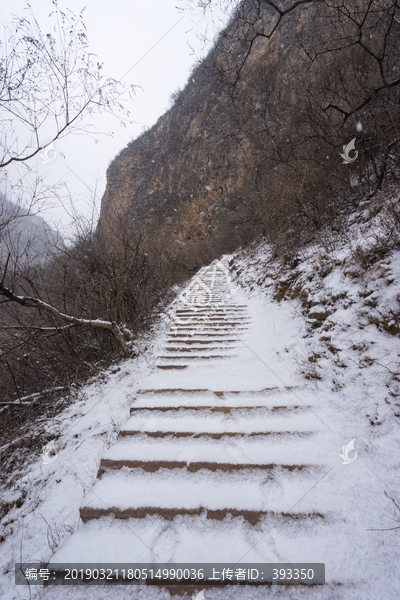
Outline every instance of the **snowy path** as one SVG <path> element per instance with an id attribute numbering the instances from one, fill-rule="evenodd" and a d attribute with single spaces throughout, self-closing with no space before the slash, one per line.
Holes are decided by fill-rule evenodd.
<path id="1" fill-rule="evenodd" d="M 176 312 L 180 321 L 175 330 L 167 331 L 154 369 L 143 378 L 134 395 L 129 414 L 116 442 L 101 457 L 97 482 L 81 503 L 80 516 L 85 524 L 60 547 L 50 562 L 248 562 L 325 562 L 327 586 L 307 589 L 289 585 L 280 589 L 235 590 L 230 597 L 265 598 L 266 592 L 287 598 L 395 598 L 398 581 L 387 584 L 384 597 L 372 591 L 380 589 L 383 578 L 392 576 L 393 553 L 399 554 L 395 536 L 370 531 L 370 514 L 381 510 L 382 487 L 377 478 L 369 475 L 361 462 L 343 466 L 338 455 L 348 440 L 353 423 L 330 405 L 330 393 L 299 377 L 290 350 L 303 324 L 287 305 L 265 305 L 256 298 L 251 300 L 242 292 L 230 293 L 228 284 L 220 278 L 213 289 L 213 302 L 222 302 L 204 326 L 197 328 L 206 309 L 194 310 L 182 303 Z M 207 590 L 206 597 L 225 598 L 222 590 Z M 47 598 L 66 597 L 54 588 L 45 593 Z M 156 590 L 147 590 L 148 598 L 156 597 Z M 81 589 L 78 598 L 90 596 Z"/>

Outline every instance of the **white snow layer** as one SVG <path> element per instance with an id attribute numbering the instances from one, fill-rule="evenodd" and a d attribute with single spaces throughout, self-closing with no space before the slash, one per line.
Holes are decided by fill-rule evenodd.
<path id="1" fill-rule="evenodd" d="M 174 339 L 163 324 L 148 352 L 137 360 L 123 360 L 120 373 L 105 372 L 106 378 L 87 385 L 79 400 L 59 416 L 61 437 L 57 442 L 59 453 L 53 463 L 44 465 L 38 456 L 19 483 L 30 490 L 23 507 L 14 510 L 5 541 L 0 544 L 1 568 L 0 593 L 1 599 L 28 598 L 28 590 L 14 587 L 12 564 L 19 559 L 59 562 L 325 562 L 327 586 L 310 589 L 282 588 L 207 590 L 204 597 L 260 599 L 278 594 L 281 598 L 384 600 L 400 598 L 399 565 L 400 530 L 382 531 L 399 525 L 400 516 L 391 499 L 399 493 L 399 420 L 392 375 L 400 355 L 400 339 L 365 322 L 361 329 L 356 284 L 341 272 L 342 257 L 320 286 L 309 283 L 309 295 L 315 298 L 315 311 L 327 308 L 323 298 L 346 293 L 353 302 L 342 302 L 325 321 L 332 326 L 327 333 L 310 327 L 299 303 L 284 300 L 277 304 L 264 288 L 254 285 L 270 255 L 262 247 L 257 255 L 234 262 L 242 271 L 242 289 L 237 291 L 233 301 L 248 308 L 249 324 L 234 330 L 236 357 L 212 360 L 193 360 L 184 370 L 159 370 L 167 340 Z M 128 460 L 203 461 L 239 464 L 276 464 L 276 468 L 213 472 L 163 468 L 153 473 L 125 467 L 104 473 L 101 480 L 95 480 L 101 458 Z M 32 598 L 43 597 L 49 600 L 88 598 L 169 598 L 167 589 L 93 588 L 31 588 Z M 123 520 L 107 516 L 82 524 L 79 519 L 79 506 L 122 509 L 139 507 L 204 508 L 199 516 L 180 515 L 169 521 L 157 516 Z M 146 438 L 144 433 L 115 440 L 121 427 L 124 431 L 221 433 L 226 432 L 272 432 L 279 435 L 209 438 Z M 207 509 L 237 509 L 265 511 L 258 524 L 253 526 L 242 517 L 227 516 L 223 521 L 207 519 Z M 354 439 L 357 458 L 343 465 L 341 448 Z M 387 263 L 396 281 L 400 281 L 400 254 L 395 252 Z M 201 406 L 247 407 L 228 413 L 194 410 Z M 131 407 L 171 407 L 174 411 L 129 412 Z M 305 279 L 313 269 L 313 258 L 301 266 Z M 380 300 L 389 302 L 388 287 L 377 288 Z M 290 471 L 281 465 L 307 465 L 307 469 Z M 185 339 L 209 339 L 204 332 Z M 320 376 L 305 380 L 302 371 Z M 202 392 L 164 392 L 178 389 Z M 215 391 L 243 393 L 215 395 Z M 158 394 L 145 390 L 165 390 Z"/>

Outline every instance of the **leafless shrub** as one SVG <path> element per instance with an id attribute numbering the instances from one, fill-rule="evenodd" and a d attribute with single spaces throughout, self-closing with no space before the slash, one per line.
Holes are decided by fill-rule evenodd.
<path id="1" fill-rule="evenodd" d="M 42 518 L 45 522 L 47 526 L 47 540 L 49 548 L 53 554 L 54 554 L 62 540 L 67 536 L 65 535 L 71 535 L 74 531 L 74 527 L 71 525 L 65 523 L 64 521 L 60 523 L 55 522 L 51 526 L 43 515 L 39 513 Z"/>
<path id="2" fill-rule="evenodd" d="M 348 0 L 339 3 L 326 1 L 277 3 L 266 0 L 249 0 L 238 7 L 230 25 L 221 35 L 213 56 L 213 74 L 230 100 L 228 115 L 246 142 L 246 162 L 254 177 L 247 190 L 252 202 L 239 208 L 241 219 L 234 215 L 231 222 L 252 223 L 268 236 L 280 256 L 292 255 L 311 240 L 322 241 L 329 251 L 334 243 L 332 236 L 327 235 L 329 226 L 334 237 L 346 221 L 344 217 L 355 210 L 363 200 L 373 198 L 383 187 L 399 179 L 400 123 L 399 119 L 400 87 L 400 53 L 398 45 L 400 30 L 400 11 L 397 1 L 369 2 Z M 339 155 L 351 138 L 356 138 L 357 161 L 344 165 Z M 398 227 L 398 209 L 392 208 L 392 240 Z"/>
<path id="3" fill-rule="evenodd" d="M 393 517 L 388 518 L 397 523 L 399 523 L 399 525 L 390 528 L 382 529 L 367 529 L 370 531 L 389 531 L 393 530 L 400 529 L 400 500 L 397 495 L 393 493 L 394 492 L 389 493 L 385 491 L 386 497 L 390 499 L 393 504 Z"/>

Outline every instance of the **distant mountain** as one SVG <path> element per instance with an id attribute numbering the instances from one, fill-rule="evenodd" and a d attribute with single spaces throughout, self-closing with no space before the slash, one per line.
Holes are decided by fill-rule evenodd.
<path id="1" fill-rule="evenodd" d="M 0 193 L 0 260 L 4 260 L 10 250 L 14 256 L 19 255 L 21 259 L 36 262 L 43 262 L 47 260 L 49 256 L 49 249 L 63 244 L 62 238 L 48 225 L 44 219 L 36 215 L 26 215 L 26 212 L 22 208 L 6 199 L 4 195 Z"/>

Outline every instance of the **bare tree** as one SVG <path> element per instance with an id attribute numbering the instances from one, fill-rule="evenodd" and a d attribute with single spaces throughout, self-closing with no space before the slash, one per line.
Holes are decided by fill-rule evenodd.
<path id="1" fill-rule="evenodd" d="M 28 4 L 25 10 L 27 16 L 14 18 L 13 27 L 5 27 L 6 38 L 1 44 L 3 55 L 0 61 L 0 169 L 14 163 L 26 162 L 54 142 L 67 134 L 89 132 L 91 126 L 83 126 L 83 118 L 101 110 L 128 115 L 120 99 L 124 86 L 116 80 L 103 77 L 102 65 L 90 51 L 83 18 L 83 10 L 77 17 L 69 9 L 61 10 L 55 0 L 53 13 L 49 16 L 53 21 L 52 31 L 44 33 Z M 121 120 L 121 124 L 126 126 L 125 120 Z"/>
<path id="2" fill-rule="evenodd" d="M 285 250 L 291 246 L 294 250 L 328 225 L 333 228 L 339 227 L 346 212 L 355 210 L 363 199 L 372 197 L 383 185 L 399 179 L 400 137 L 399 107 L 400 99 L 400 51 L 398 43 L 400 32 L 400 3 L 396 0 L 248 0 L 235 6 L 231 22 L 221 34 L 205 67 L 221 99 L 225 102 L 224 113 L 246 143 L 246 164 L 252 175 L 246 187 L 247 202 L 233 204 L 229 209 L 232 223 L 241 225 L 253 223 L 256 230 L 268 235 Z M 339 152 L 354 137 L 359 157 L 354 164 L 343 166 Z"/>
<path id="3" fill-rule="evenodd" d="M 14 293 L 4 285 L 4 280 L 7 270 L 7 263 L 4 271 L 2 280 L 0 283 L 0 295 L 2 295 L 9 301 L 15 302 L 21 306 L 32 308 L 48 312 L 55 317 L 70 324 L 70 326 L 75 326 L 90 327 L 107 330 L 112 332 L 121 348 L 125 357 L 129 358 L 131 353 L 125 339 L 127 337 L 129 341 L 133 337 L 126 327 L 122 329 L 114 322 L 105 321 L 100 319 L 85 319 L 62 313 L 54 307 L 39 299 L 27 296 L 20 296 Z M 59 328 L 50 328 L 50 330 L 59 331 Z M 48 332 L 49 328 L 43 329 Z"/>
<path id="4" fill-rule="evenodd" d="M 65 135 L 90 131 L 90 126 L 83 127 L 83 118 L 97 111 L 106 111 L 118 115 L 129 115 L 120 100 L 124 88 L 117 80 L 103 77 L 102 66 L 89 50 L 82 11 L 77 17 L 69 9 L 61 10 L 56 0 L 51 16 L 52 30 L 46 34 L 32 13 L 29 3 L 25 7 L 26 16 L 14 17 L 13 26 L 5 28 L 5 39 L 1 43 L 2 55 L 0 59 L 0 183 L 11 200 L 17 200 L 5 210 L 5 202 L 0 203 L 0 242 L 4 243 L 11 226 L 23 217 L 30 216 L 48 200 L 60 191 L 56 186 L 47 186 L 30 165 L 30 161 L 40 152 Z M 129 331 L 113 322 L 95 318 L 87 319 L 66 313 L 39 298 L 20 294 L 21 285 L 26 273 L 19 272 L 20 253 L 8 245 L 8 252 L 2 251 L 0 259 L 3 266 L 1 274 L 0 295 L 4 298 L 3 303 L 15 302 L 22 307 L 29 307 L 48 312 L 73 326 L 91 327 L 111 331 L 126 357 L 131 354 L 125 340 L 130 339 Z M 13 283 L 14 289 L 7 285 L 7 280 Z M 9 170 L 13 166 L 14 170 L 10 176 Z M 14 171 L 19 168 L 23 170 L 19 173 Z"/>
<path id="5" fill-rule="evenodd" d="M 126 127 L 126 119 L 129 115 L 122 102 L 124 92 L 134 93 L 134 85 L 127 89 L 119 82 L 103 75 L 102 65 L 90 51 L 82 11 L 78 16 L 68 9 L 62 10 L 54 0 L 53 9 L 48 21 L 41 26 L 35 17 L 28 1 L 21 17 L 15 15 L 11 25 L 4 25 L 4 35 L 0 43 L 0 187 L 2 194 L 0 201 L 0 245 L 10 228 L 11 224 L 22 217 L 33 216 L 67 191 L 62 184 L 48 186 L 32 164 L 32 159 L 42 152 L 50 149 L 55 141 L 69 134 L 93 133 L 93 126 L 83 120 L 97 112 L 106 111 L 118 116 L 122 125 Z M 2 258 L 3 265 L 7 253 Z"/>

